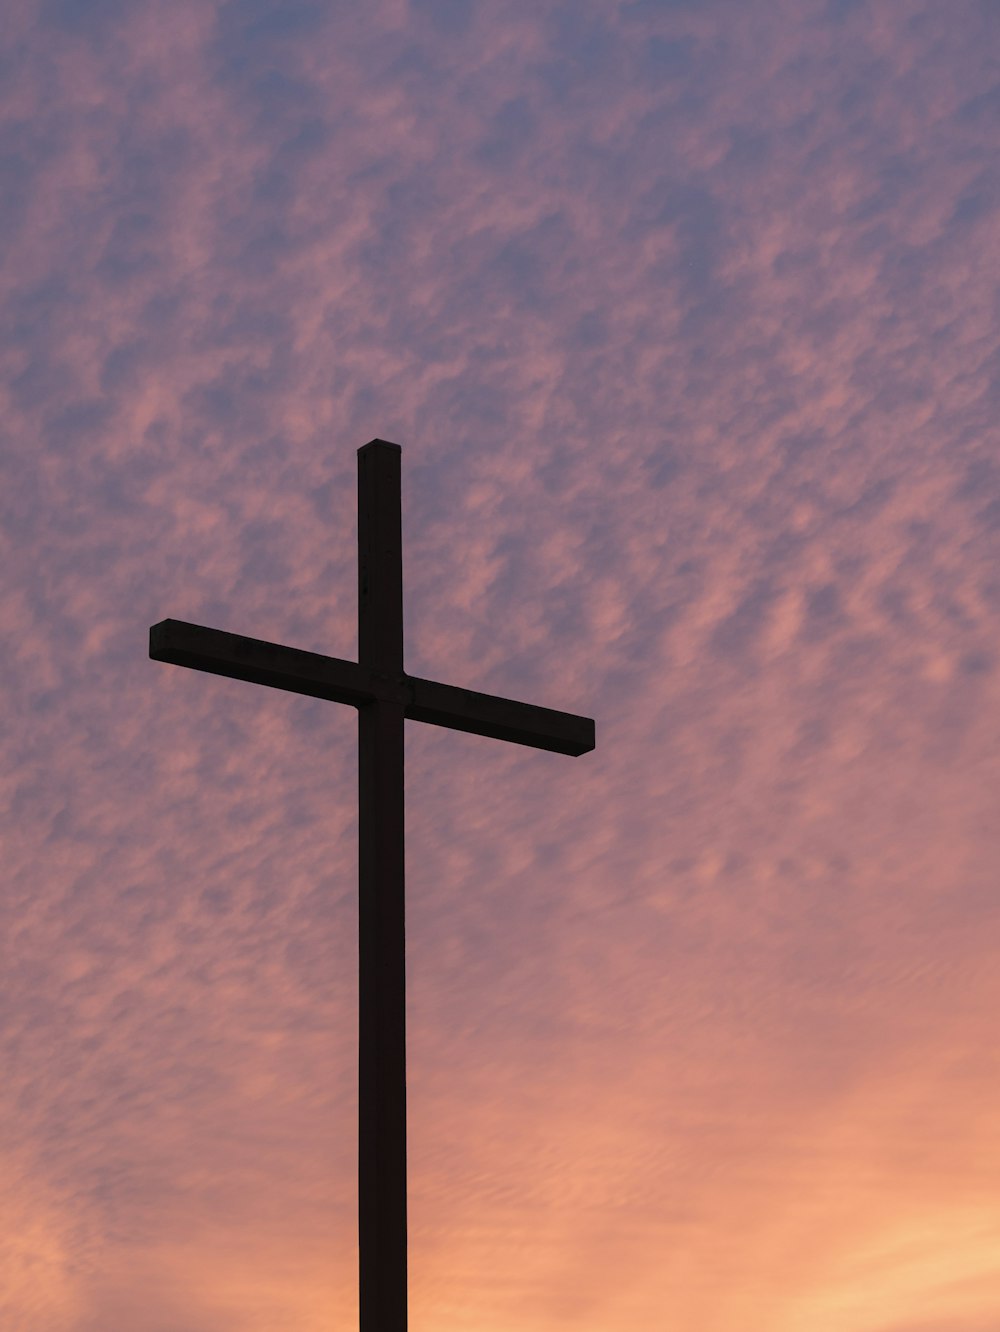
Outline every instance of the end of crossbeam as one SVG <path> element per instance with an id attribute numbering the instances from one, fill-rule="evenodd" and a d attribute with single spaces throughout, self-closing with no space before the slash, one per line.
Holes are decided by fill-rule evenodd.
<path id="1" fill-rule="evenodd" d="M 171 630 L 176 622 L 170 619 L 166 619 L 151 626 L 149 630 L 149 656 L 151 660 L 172 662 L 172 637 Z"/>

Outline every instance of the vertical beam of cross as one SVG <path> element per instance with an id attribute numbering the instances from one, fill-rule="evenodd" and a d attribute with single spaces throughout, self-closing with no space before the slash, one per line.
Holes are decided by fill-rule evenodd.
<path id="1" fill-rule="evenodd" d="M 359 1283 L 361 1332 L 402 1332 L 407 1322 L 406 1085 L 405 1081 L 404 704 L 395 698 L 377 696 L 359 708 Z M 387 694 L 397 688 L 403 674 L 400 449 L 395 445 L 375 440 L 358 451 L 358 663 Z"/>
<path id="2" fill-rule="evenodd" d="M 377 439 L 358 450 L 359 480 L 358 497 L 359 659 L 356 663 L 170 619 L 150 628 L 150 658 L 352 706 L 359 711 L 359 1246 L 361 1332 L 407 1332 L 404 817 L 404 718 L 577 757 L 595 748 L 594 720 L 406 675 L 403 667 L 400 448 Z"/>

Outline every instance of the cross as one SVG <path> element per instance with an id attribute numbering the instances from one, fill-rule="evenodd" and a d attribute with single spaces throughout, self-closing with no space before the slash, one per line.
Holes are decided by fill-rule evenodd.
<path id="1" fill-rule="evenodd" d="M 358 1174 L 360 1332 L 405 1332 L 407 1321 L 403 723 L 406 718 L 575 756 L 595 748 L 595 722 L 586 718 L 410 676 L 403 670 L 403 647 L 400 447 L 378 438 L 358 449 L 358 663 L 169 619 L 150 628 L 150 658 L 357 707 L 359 716 L 359 1119 Z"/>

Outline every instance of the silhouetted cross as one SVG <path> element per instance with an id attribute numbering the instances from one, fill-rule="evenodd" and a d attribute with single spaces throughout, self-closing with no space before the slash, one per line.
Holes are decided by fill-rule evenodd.
<path id="1" fill-rule="evenodd" d="M 595 748 L 593 720 L 409 676 L 403 670 L 400 447 L 377 439 L 358 449 L 358 663 L 351 662 L 169 619 L 150 629 L 150 658 L 355 706 L 359 713 L 359 1171 L 360 1332 L 405 1332 L 407 1323 L 404 867 L 404 718 L 408 718 L 566 754 L 579 755 Z"/>

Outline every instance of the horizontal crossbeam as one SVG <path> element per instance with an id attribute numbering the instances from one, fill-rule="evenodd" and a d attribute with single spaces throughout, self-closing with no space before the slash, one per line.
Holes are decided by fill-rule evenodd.
<path id="1" fill-rule="evenodd" d="M 418 678 L 407 677 L 411 692 L 405 716 L 415 720 L 560 753 L 576 757 L 595 748 L 595 725 L 592 719 Z"/>
<path id="2" fill-rule="evenodd" d="M 170 619 L 153 626 L 150 631 L 150 658 L 357 707 L 379 700 L 403 702 L 407 718 L 576 757 L 595 748 L 595 727 L 592 719 L 405 675 L 390 681 L 352 662 Z"/>
<path id="3" fill-rule="evenodd" d="M 367 679 L 368 674 L 356 663 L 167 618 L 150 628 L 150 659 L 189 667 L 216 674 L 354 706 L 360 706 L 373 700 L 374 696 Z"/>

